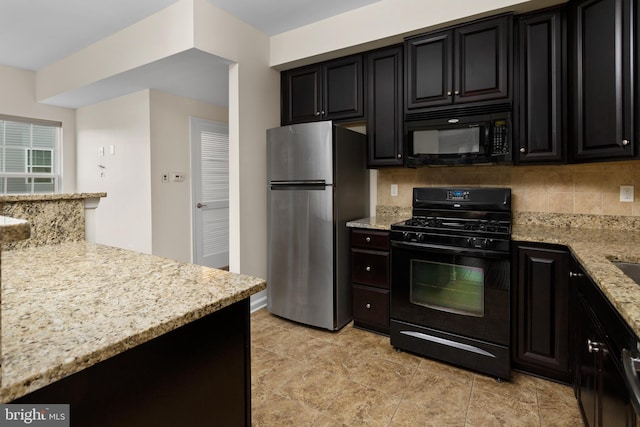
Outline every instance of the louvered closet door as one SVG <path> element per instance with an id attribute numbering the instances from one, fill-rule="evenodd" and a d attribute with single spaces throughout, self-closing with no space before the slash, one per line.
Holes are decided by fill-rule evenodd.
<path id="1" fill-rule="evenodd" d="M 227 267 L 229 263 L 229 178 L 228 155 L 229 151 L 228 132 L 228 125 L 224 123 L 213 122 L 192 118 L 192 151 L 194 218 L 193 236 L 194 248 L 194 259 L 195 263 L 212 267 Z"/>

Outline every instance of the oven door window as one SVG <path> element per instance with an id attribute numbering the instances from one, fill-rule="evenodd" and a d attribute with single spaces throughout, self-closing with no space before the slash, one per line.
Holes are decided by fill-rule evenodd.
<path id="1" fill-rule="evenodd" d="M 477 267 L 422 260 L 412 258 L 410 270 L 410 303 L 415 304 L 442 311 L 464 315 L 480 317 L 484 316 L 484 290 L 485 274 L 483 268 Z"/>

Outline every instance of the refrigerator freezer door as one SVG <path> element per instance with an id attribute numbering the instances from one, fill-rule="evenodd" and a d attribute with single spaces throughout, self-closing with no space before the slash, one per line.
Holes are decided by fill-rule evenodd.
<path id="1" fill-rule="evenodd" d="M 267 160 L 268 182 L 307 181 L 323 181 L 329 184 L 333 184 L 333 159 L 332 136 L 332 121 L 299 124 L 271 129 L 267 130 Z"/>
<path id="2" fill-rule="evenodd" d="M 271 185 L 269 189 L 268 281 L 267 292 L 268 300 L 267 307 L 270 312 L 288 319 L 331 330 L 335 329 L 334 310 L 333 215 L 333 186 L 277 186 Z"/>

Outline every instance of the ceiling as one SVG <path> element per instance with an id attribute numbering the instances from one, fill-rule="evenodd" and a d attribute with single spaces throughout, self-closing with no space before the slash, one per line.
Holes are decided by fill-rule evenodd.
<path id="1" fill-rule="evenodd" d="M 36 71 L 120 30 L 175 3 L 180 0 L 0 0 L 2 4 L 0 15 L 0 65 Z M 45 102 L 55 105 L 76 108 L 135 91 L 150 88 L 219 105 L 228 105 L 228 61 L 193 49 L 77 90 L 54 97 Z M 379 1 L 374 0 L 208 0 L 213 4 L 271 36 L 286 31 Z"/>

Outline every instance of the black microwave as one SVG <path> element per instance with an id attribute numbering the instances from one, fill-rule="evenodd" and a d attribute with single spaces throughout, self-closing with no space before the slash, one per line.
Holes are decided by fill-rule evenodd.
<path id="1" fill-rule="evenodd" d="M 432 119 L 405 122 L 406 146 L 405 165 L 410 167 L 437 165 L 493 164 L 512 164 L 511 121 L 509 112 L 497 112 L 483 115 L 441 117 Z"/>

